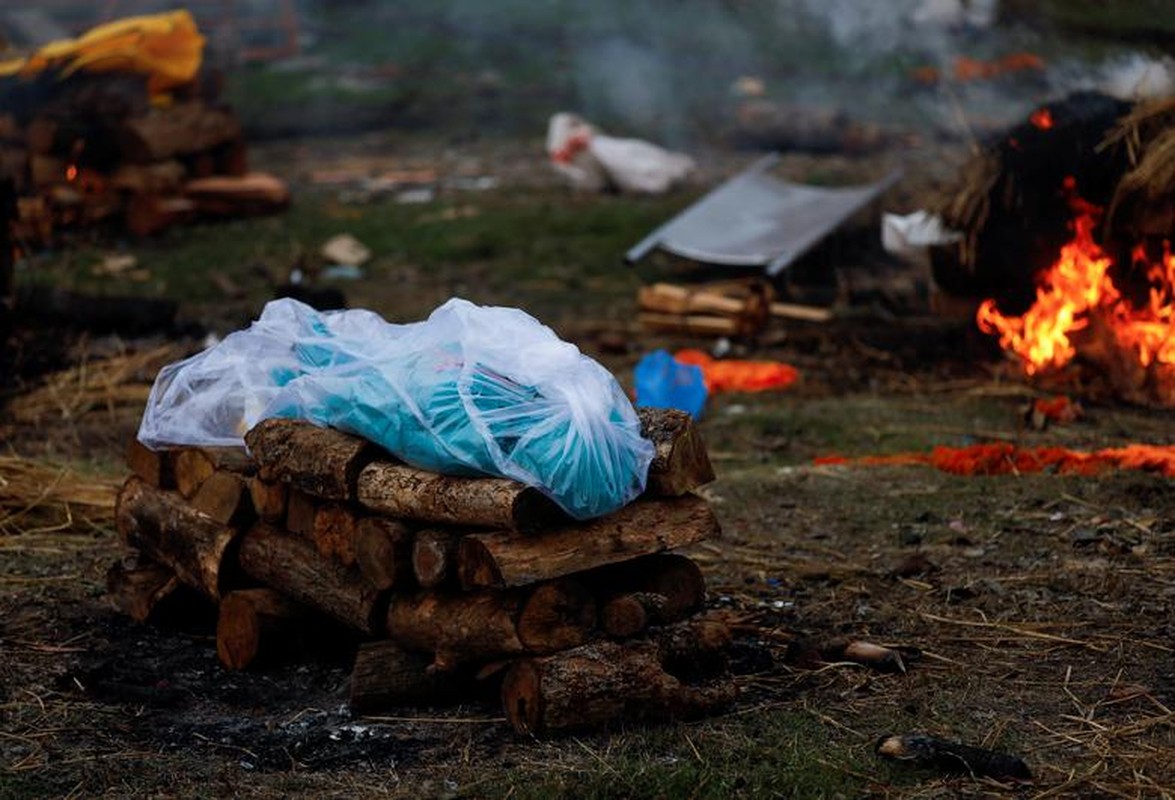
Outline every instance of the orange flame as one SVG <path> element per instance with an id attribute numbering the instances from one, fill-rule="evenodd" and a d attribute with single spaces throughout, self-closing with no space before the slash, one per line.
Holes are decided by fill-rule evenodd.
<path id="1" fill-rule="evenodd" d="M 71 164 L 67 166 L 65 174 L 68 181 L 72 182 L 77 178 L 78 174 L 78 169 L 76 165 Z"/>
<path id="2" fill-rule="evenodd" d="M 1063 247 L 1058 261 L 1039 278 L 1034 305 L 1019 318 L 1000 314 L 993 300 L 984 300 L 977 313 L 977 323 L 983 332 L 1000 336 L 1000 346 L 1022 358 L 1027 375 L 1062 367 L 1078 354 L 1072 335 L 1096 322 L 1109 333 L 1110 345 L 1145 368 L 1153 363 L 1175 364 L 1175 258 L 1167 247 L 1160 262 L 1148 265 L 1149 300 L 1144 307 L 1135 307 L 1119 290 L 1109 272 L 1113 261 L 1092 239 L 1097 208 L 1075 199 L 1074 239 Z M 1136 247 L 1134 260 L 1147 264 L 1145 251 Z"/>

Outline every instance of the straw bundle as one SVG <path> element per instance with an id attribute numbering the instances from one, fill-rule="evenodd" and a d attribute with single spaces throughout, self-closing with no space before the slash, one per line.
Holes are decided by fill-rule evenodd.
<path id="1" fill-rule="evenodd" d="M 81 475 L 69 467 L 30 460 L 15 456 L 0 456 L 0 536 L 68 528 L 80 523 L 92 526 L 108 524 L 113 521 L 114 499 L 120 481 L 108 478 Z"/>

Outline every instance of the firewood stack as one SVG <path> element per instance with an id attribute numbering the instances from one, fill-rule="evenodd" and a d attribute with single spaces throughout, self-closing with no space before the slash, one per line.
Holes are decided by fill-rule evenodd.
<path id="1" fill-rule="evenodd" d="M 290 199 L 286 185 L 271 175 L 248 172 L 246 143 L 234 112 L 219 102 L 212 81 L 195 81 L 172 92 L 163 101 L 149 94 L 146 76 L 113 72 L 98 74 L 78 74 L 63 80 L 47 74 L 32 82 L 13 78 L 0 80 L 0 178 L 12 178 L 20 195 L 17 240 L 32 246 L 49 245 L 58 229 L 112 222 L 137 235 L 150 235 L 172 224 L 207 216 L 267 212 L 285 207 Z"/>
<path id="2" fill-rule="evenodd" d="M 609 516 L 583 522 L 572 521 L 538 490 L 506 479 L 448 477 L 403 465 L 366 440 L 294 420 L 265 420 L 245 436 L 251 457 L 242 450 L 192 449 L 152 452 L 133 442 L 128 459 L 133 472 L 119 494 L 116 516 L 122 542 L 137 551 L 138 563 L 116 563 L 109 573 L 109 590 L 118 608 L 141 622 L 180 585 L 195 589 L 218 605 L 217 650 L 224 667 L 238 670 L 285 653 L 312 633 L 347 630 L 360 639 L 351 682 L 351 702 L 355 713 L 468 699 L 499 680 L 506 715 L 517 730 L 544 733 L 638 719 L 665 719 L 703 715 L 733 700 L 734 690 L 726 671 L 727 628 L 700 615 L 706 589 L 698 564 L 673 550 L 719 535 L 719 524 L 705 500 L 691 492 L 715 477 L 703 444 L 688 415 L 667 409 L 641 409 L 642 434 L 657 446 L 645 495 Z"/>

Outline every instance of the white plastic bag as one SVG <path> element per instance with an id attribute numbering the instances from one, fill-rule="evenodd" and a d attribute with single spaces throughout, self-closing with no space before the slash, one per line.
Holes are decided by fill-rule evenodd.
<path id="1" fill-rule="evenodd" d="M 161 371 L 152 390 L 138 436 L 147 447 L 241 445 L 244 433 L 262 419 L 275 416 L 301 418 L 366 437 L 412 465 L 449 474 L 496 474 L 536 486 L 577 519 L 598 516 L 621 507 L 642 492 L 654 447 L 640 436 L 639 421 L 627 397 L 608 371 L 524 312 L 516 309 L 478 306 L 453 298 L 423 322 L 394 326 L 369 311 L 318 312 L 292 299 L 270 302 L 250 329 L 233 333 L 216 346 Z"/>
<path id="2" fill-rule="evenodd" d="M 592 125 L 578 115 L 562 112 L 552 116 L 548 125 L 547 150 L 553 166 L 568 178 L 574 187 L 585 190 L 598 191 L 611 186 L 622 192 L 659 194 L 667 191 L 686 180 L 695 169 L 695 163 L 689 156 L 669 151 L 654 144 L 638 139 L 612 137 L 601 133 Z"/>

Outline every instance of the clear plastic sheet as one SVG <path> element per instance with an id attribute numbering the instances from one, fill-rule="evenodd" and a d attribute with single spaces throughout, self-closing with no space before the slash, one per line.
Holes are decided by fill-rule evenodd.
<path id="1" fill-rule="evenodd" d="M 201 353 L 163 369 L 154 384 L 138 435 L 147 447 L 242 445 L 244 433 L 261 419 L 277 416 L 303 419 L 366 437 L 413 466 L 448 474 L 505 476 L 539 488 L 575 518 L 586 519 L 616 510 L 642 493 L 654 447 L 642 437 L 636 412 L 611 373 L 518 308 L 480 307 L 460 299 L 450 300 L 423 322 L 398 325 L 361 310 L 320 313 L 292 299 L 269 302 L 258 321 Z"/>

